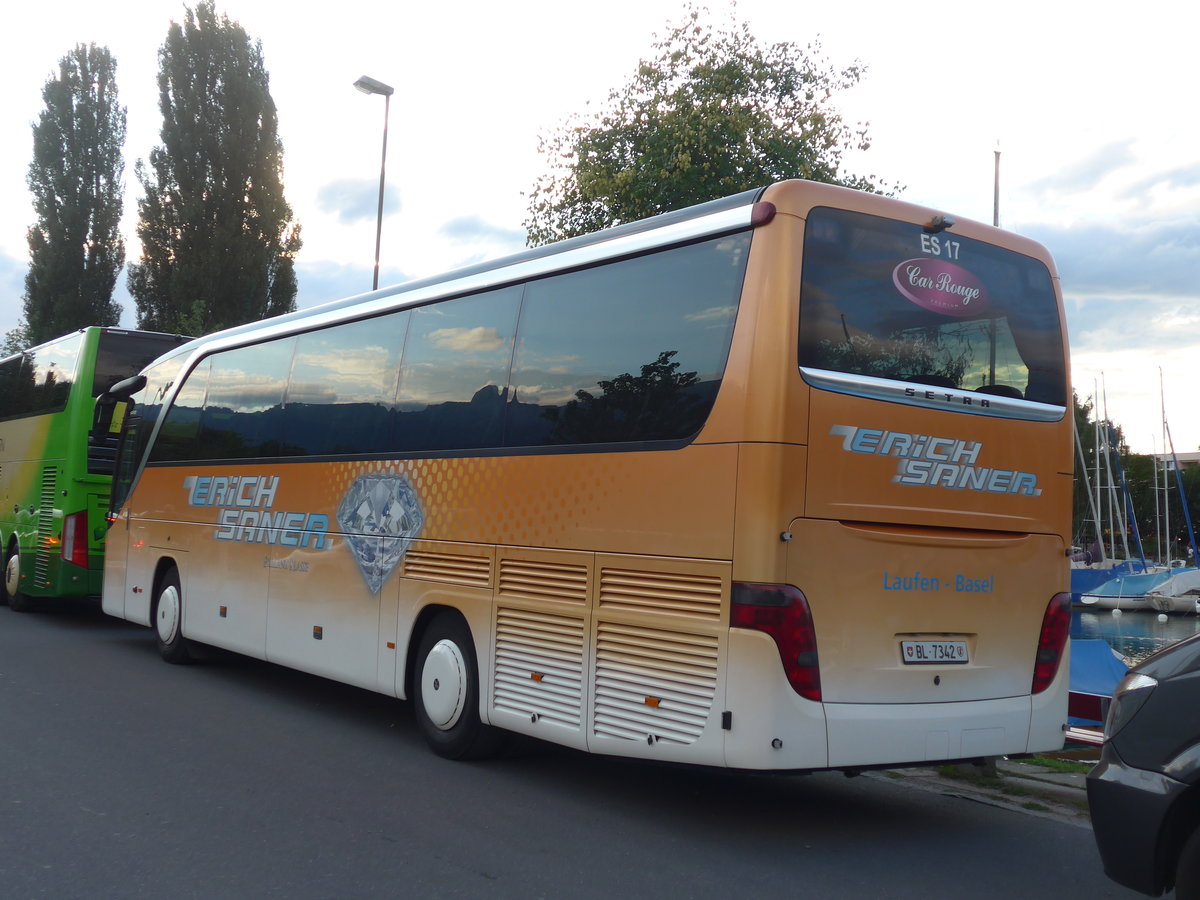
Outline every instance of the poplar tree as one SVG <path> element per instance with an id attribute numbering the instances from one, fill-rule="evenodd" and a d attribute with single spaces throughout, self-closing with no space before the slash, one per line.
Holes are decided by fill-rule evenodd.
<path id="1" fill-rule="evenodd" d="M 803 178 L 880 192 L 887 190 L 874 176 L 857 176 L 841 170 L 845 151 L 869 149 L 866 124 L 848 124 L 832 104 L 832 97 L 856 84 L 865 70 L 858 63 L 838 70 L 823 62 L 819 42 L 760 44 L 745 23 L 732 19 L 727 26 L 715 26 L 704 19 L 707 10 L 689 6 L 683 22 L 653 43 L 654 56 L 639 62 L 636 74 L 593 114 L 572 116 L 557 130 L 540 138 L 539 150 L 553 166 L 537 180 L 529 196 L 528 243 L 534 246 L 730 195 L 787 178 Z"/>
<path id="2" fill-rule="evenodd" d="M 33 154 L 27 177 L 38 221 L 27 231 L 31 264 L 25 280 L 24 321 L 9 337 L 33 345 L 88 325 L 114 325 L 120 320 L 121 308 L 111 297 L 125 258 L 125 246 L 119 228 L 122 210 L 124 164 L 122 155 L 126 132 L 126 110 L 118 102 L 115 60 L 107 48 L 80 44 L 60 60 L 58 74 L 47 81 L 42 92 L 45 106 L 33 128 Z"/>
<path id="3" fill-rule="evenodd" d="M 282 178 L 282 146 L 277 133 L 277 117 L 259 40 L 252 42 L 242 26 L 215 12 L 213 0 L 203 0 L 194 9 L 186 8 L 183 24 L 173 22 L 159 54 L 159 104 L 163 119 L 161 145 L 151 150 L 148 164 L 139 159 L 135 170 L 145 195 L 139 202 L 138 236 L 142 246 L 142 258 L 130 267 L 129 288 L 138 308 L 138 327 L 197 335 L 294 310 L 297 287 L 293 260 L 301 245 L 300 230 L 284 197 Z"/>

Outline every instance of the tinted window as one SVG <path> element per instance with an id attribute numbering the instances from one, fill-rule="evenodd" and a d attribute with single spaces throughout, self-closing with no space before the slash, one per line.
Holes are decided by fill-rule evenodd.
<path id="1" fill-rule="evenodd" d="M 139 425 L 136 442 L 126 447 L 123 442 L 119 455 L 118 466 L 122 465 L 123 457 L 127 454 L 132 458 L 125 462 L 131 466 L 136 466 L 145 451 L 145 445 L 156 422 L 160 415 L 167 395 L 174 385 L 186 357 L 182 354 L 146 370 L 147 383 L 145 387 L 131 398 L 132 403 L 129 415 L 138 417 Z M 201 406 L 204 399 L 201 395 Z"/>
<path id="2" fill-rule="evenodd" d="M 508 446 L 666 440 L 686 438 L 700 429 L 710 409 L 726 362 L 751 235 L 741 234 L 534 282 L 527 286 L 512 374 L 512 395 L 506 438 Z"/>
<path id="3" fill-rule="evenodd" d="M 150 454 L 149 461 L 166 461 L 207 458 L 198 442 L 200 419 L 207 393 L 211 364 L 210 359 L 205 359 L 190 372 L 168 410 Z M 156 402 L 161 405 L 176 374 L 164 372 L 164 377 L 156 383 L 152 375 L 145 390 L 148 405 L 143 410 L 143 425 L 141 433 L 148 436 L 151 430 L 145 419 L 151 414 L 150 407 Z"/>
<path id="4" fill-rule="evenodd" d="M 187 339 L 182 337 L 138 332 L 117 332 L 101 331 L 93 381 L 92 396 L 98 396 L 113 385 L 142 371 L 150 362 Z"/>
<path id="5" fill-rule="evenodd" d="M 212 366 L 197 439 L 197 458 L 236 459 L 281 455 L 282 410 L 296 339 L 289 338 L 215 354 L 211 358 Z"/>
<path id="6" fill-rule="evenodd" d="M 32 396 L 33 372 L 28 355 L 23 353 L 0 361 L 0 420 L 25 415 L 29 408 Z"/>
<path id="7" fill-rule="evenodd" d="M 800 366 L 1023 398 L 1065 406 L 1065 365 L 1058 309 L 1050 273 L 1039 260 L 947 232 L 927 235 L 920 226 L 840 210 L 818 209 L 811 213 L 806 228 L 800 324 Z"/>
<path id="8" fill-rule="evenodd" d="M 77 371 L 83 334 L 76 334 L 62 340 L 25 351 L 0 363 L 0 419 L 51 413 L 65 409 Z"/>
<path id="9" fill-rule="evenodd" d="M 405 312 L 374 319 L 351 323 L 299 336 L 286 399 L 282 431 L 282 456 L 384 452 L 390 449 L 389 441 L 403 344 L 410 314 Z"/>
<path id="10" fill-rule="evenodd" d="M 510 288 L 448 301 L 414 310 L 404 355 L 399 389 L 398 420 L 394 446 L 400 452 L 501 447 L 505 392 L 512 353 L 512 343 L 521 293 L 520 288 Z"/>
<path id="11" fill-rule="evenodd" d="M 412 310 L 213 355 L 187 378 L 162 427 L 151 461 L 375 453 L 416 453 L 549 445 L 681 440 L 698 432 L 712 406 L 728 354 L 751 236 L 744 233 L 485 293 L 443 301 Z"/>

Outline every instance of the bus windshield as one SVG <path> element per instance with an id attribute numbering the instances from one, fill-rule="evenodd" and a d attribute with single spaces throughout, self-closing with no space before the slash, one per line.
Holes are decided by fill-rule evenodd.
<path id="1" fill-rule="evenodd" d="M 932 234 L 918 225 L 841 209 L 815 208 L 807 223 L 801 303 L 800 367 L 962 390 L 1064 406 L 1066 393 L 1063 342 L 1051 274 L 1043 262 L 1006 249 L 944 231 Z"/>

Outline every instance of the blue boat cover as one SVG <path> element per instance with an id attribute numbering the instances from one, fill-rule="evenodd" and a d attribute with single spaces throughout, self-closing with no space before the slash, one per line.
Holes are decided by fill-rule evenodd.
<path id="1" fill-rule="evenodd" d="M 1099 639 L 1072 639 L 1070 651 L 1070 674 L 1069 687 L 1072 692 L 1092 694 L 1111 697 L 1117 685 L 1127 672 L 1128 668 L 1106 641 Z M 1094 721 L 1072 718 L 1070 724 L 1099 724 Z"/>

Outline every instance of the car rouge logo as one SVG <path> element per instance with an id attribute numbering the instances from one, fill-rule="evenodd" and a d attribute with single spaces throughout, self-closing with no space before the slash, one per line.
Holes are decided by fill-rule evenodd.
<path id="1" fill-rule="evenodd" d="M 980 315 L 988 309 L 987 293 L 981 281 L 965 269 L 947 261 L 920 258 L 903 261 L 893 270 L 893 282 L 902 295 L 911 302 L 924 309 L 946 315 L 963 317 Z"/>

